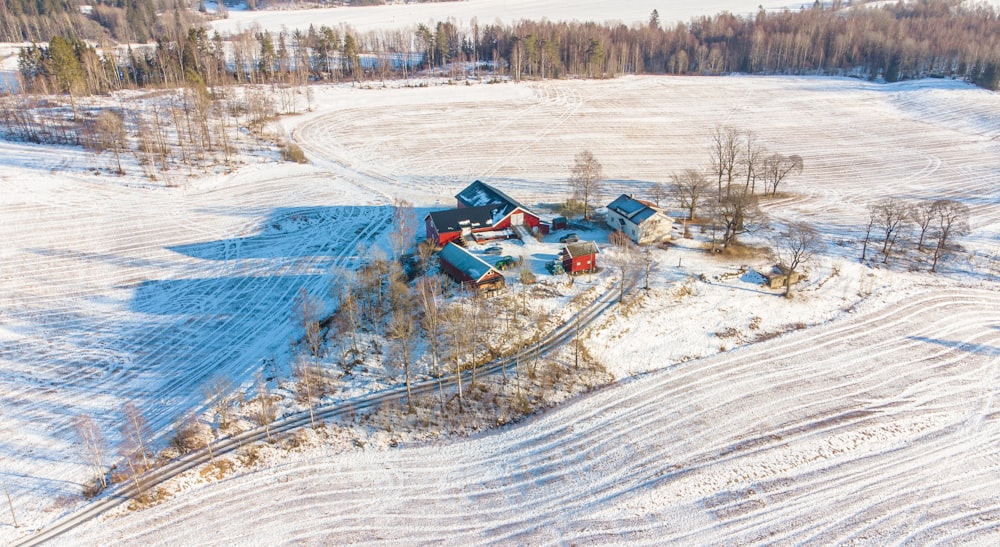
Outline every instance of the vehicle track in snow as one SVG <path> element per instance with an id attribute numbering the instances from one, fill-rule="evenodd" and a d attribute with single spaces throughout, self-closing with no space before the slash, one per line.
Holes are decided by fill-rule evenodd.
<path id="1" fill-rule="evenodd" d="M 712 357 L 679 364 L 608 388 L 504 430 L 445 445 L 434 444 L 389 451 L 347 453 L 291 462 L 208 487 L 196 487 L 182 497 L 142 512 L 116 517 L 112 533 L 104 522 L 91 524 L 67 538 L 100 542 L 114 537 L 134 541 L 193 541 L 209 531 L 190 527 L 193 512 L 227 514 L 226 523 L 212 522 L 214 537 L 233 542 L 253 535 L 258 525 L 289 542 L 444 541 L 450 544 L 659 542 L 719 542 L 723 543 L 957 541 L 1000 536 L 1000 500 L 995 495 L 996 451 L 1000 430 L 994 393 L 1000 383 L 1000 346 L 995 333 L 1000 321 L 1000 294 L 990 290 L 930 288 L 869 316 L 852 317 Z M 260 501 L 238 492 L 273 492 L 282 497 L 265 521 L 253 521 Z"/>
<path id="2" fill-rule="evenodd" d="M 79 413 L 93 414 L 113 439 L 118 409 L 125 400 L 138 404 L 156 435 L 168 435 L 180 413 L 191 410 L 189 397 L 215 375 L 243 383 L 292 337 L 291 305 L 300 287 L 321 298 L 327 293 L 330 269 L 351 263 L 360 243 L 370 243 L 386 229 L 392 212 L 384 205 L 353 199 L 341 206 L 350 184 L 329 185 L 329 175 L 318 173 L 253 181 L 254 191 L 245 191 L 237 184 L 223 185 L 208 192 L 171 193 L 130 188 L 140 198 L 120 199 L 121 189 L 64 176 L 22 202 L 5 208 L 5 235 L 15 246 L 4 258 L 4 282 L 0 290 L 4 322 L 18 336 L 4 341 L 0 357 L 4 373 L 0 379 L 0 407 L 13 413 L 4 430 L 12 440 L 36 435 L 71 455 L 72 419 Z M 70 496 L 75 489 L 71 467 L 59 477 L 39 477 L 18 486 L 39 490 L 49 488 Z M 33 442 L 18 442 L 7 460 L 10 470 L 31 477 Z M 148 202 L 149 211 L 137 210 L 135 200 Z"/>
<path id="3" fill-rule="evenodd" d="M 41 445 L 54 439 L 67 462 L 81 460 L 67 429 L 73 413 L 117 408 L 125 395 L 146 397 L 157 427 L 167 427 L 171 392 L 183 393 L 186 380 L 145 376 L 146 367 L 191 352 L 200 363 L 213 361 L 246 378 L 268 347 L 238 348 L 268 333 L 286 343 L 288 332 L 265 321 L 240 326 L 232 316 L 262 313 L 287 318 L 287 304 L 247 302 L 248 295 L 287 301 L 297 287 L 260 280 L 270 275 L 308 280 L 331 263 L 350 263 L 352 230 L 329 234 L 318 226 L 341 222 L 379 225 L 388 220 L 387 206 L 397 187 L 444 197 L 484 172 L 525 203 L 551 203 L 567 195 L 568 163 L 579 149 L 592 149 L 610 178 L 609 193 L 642 190 L 648 182 L 668 180 L 670 172 L 705 164 L 710 131 L 715 124 L 752 129 L 772 151 L 804 156 L 807 171 L 782 186 L 787 196 L 766 206 L 779 220 L 806 219 L 841 241 L 855 238 L 867 204 L 894 195 L 908 199 L 961 198 L 972 209 L 971 225 L 988 247 L 998 230 L 999 175 L 989 158 L 996 157 L 1000 132 L 990 100 L 944 82 L 941 90 L 819 78 L 630 78 L 589 82 L 555 81 L 512 87 L 514 99 L 458 102 L 460 117 L 444 104 L 413 105 L 413 116 L 403 126 L 386 106 L 351 108 L 317 115 L 293 133 L 322 174 L 243 176 L 172 193 L 45 175 L 36 194 L 5 205 L 0 240 L 16 242 L 0 248 L 0 431 L 18 450 L 5 462 L 7 472 L 29 479 L 21 488 L 75 497 L 85 473 L 77 462 L 55 476 L 33 477 L 27 425 L 45 423 Z M 656 384 L 651 379 L 627 383 L 612 392 L 636 390 L 639 385 L 655 385 L 628 402 L 559 414 L 561 423 L 534 437 L 531 428 L 551 423 L 546 416 L 523 425 L 528 437 L 498 449 L 489 444 L 508 433 L 483 437 L 485 458 L 478 447 L 450 458 L 368 455 L 391 466 L 383 471 L 334 472 L 345 479 L 344 489 L 375 481 L 409 491 L 446 515 L 472 515 L 464 524 L 428 513 L 408 513 L 400 500 L 345 494 L 347 507 L 392 509 L 389 529 L 403 530 L 405 523 L 429 540 L 438 531 L 454 530 L 458 541 L 480 542 L 488 521 L 497 520 L 492 537 L 543 543 L 558 537 L 526 523 L 530 510 L 559 529 L 555 508 L 561 503 L 572 510 L 560 533 L 583 542 L 663 537 L 691 541 L 703 534 L 720 542 L 767 541 L 767 537 L 881 542 L 880 537 L 950 541 L 995 533 L 995 502 L 981 503 L 982 486 L 996 482 L 983 469 L 997 469 L 996 411 L 991 397 L 996 373 L 982 303 L 993 301 L 970 288 L 913 296 L 898 312 L 888 309 L 865 323 L 871 332 L 886 329 L 885 338 L 845 325 L 843 343 L 802 333 L 702 361 L 663 364 L 677 383 Z M 315 248 L 298 236 L 268 231 L 269 220 L 289 218 L 279 208 L 297 209 L 308 215 L 336 203 L 336 214 L 318 214 L 317 231 L 330 241 Z M 375 538 L 379 531 L 369 518 L 321 514 L 334 520 L 333 538 Z M 920 469 L 940 466 L 906 444 L 970 467 L 947 482 L 927 482 Z M 308 506 L 308 496 L 328 496 L 303 479 L 291 485 L 306 497 L 288 495 L 287 511 Z M 309 523 L 290 518 L 287 538 L 317 541 Z M 754 405 L 716 392 L 724 382 L 746 387 Z M 906 364 L 931 375 L 903 387 L 908 369 L 892 362 L 899 353 Z M 826 355 L 868 361 L 883 368 L 841 367 Z M 32 163 L 45 171 L 60 169 L 58 153 Z M 775 366 L 769 388 L 755 383 L 761 366 Z M 587 485 L 604 493 L 588 502 L 572 501 Z M 761 426 L 740 430 L 741 421 L 728 418 L 750 413 Z M 283 247 L 281 256 L 260 257 L 250 251 L 258 248 Z M 234 353 L 200 348 L 199 340 L 235 347 Z M 965 394 L 970 401 L 935 398 L 934 391 Z M 191 376 L 206 378 L 212 367 L 192 364 Z M 808 508 L 835 506 L 827 515 L 810 516 Z M 670 492 L 675 506 L 645 492 Z M 657 508 L 681 518 L 673 529 Z M 883 482 L 899 493 L 884 497 L 876 486 Z M 767 348 L 783 348 L 790 360 L 780 361 Z M 604 420 L 621 415 L 621 434 Z M 969 437 L 968 451 L 956 449 L 958 437 Z M 179 254 L 174 248 L 197 248 L 202 254 Z M 106 431 L 115 431 L 115 417 L 105 416 Z M 573 485 L 570 472 L 593 484 Z M 296 253 L 320 253 L 310 262 Z M 865 524 L 857 513 L 878 515 Z M 353 233 L 368 242 L 376 233 Z"/>

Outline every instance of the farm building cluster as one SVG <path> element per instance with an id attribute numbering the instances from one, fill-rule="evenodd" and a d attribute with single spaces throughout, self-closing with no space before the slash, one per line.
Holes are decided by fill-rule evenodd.
<path id="1" fill-rule="evenodd" d="M 427 239 L 438 249 L 441 271 L 463 286 L 489 295 L 504 288 L 506 280 L 501 270 L 520 265 L 520 259 L 502 255 L 493 265 L 478 254 L 499 254 L 500 247 L 492 246 L 477 254 L 470 250 L 479 245 L 488 245 L 499 240 L 539 238 L 570 226 L 564 217 L 545 218 L 493 186 L 477 179 L 456 195 L 456 207 L 428 213 L 424 219 Z M 608 206 L 607 222 L 612 231 L 619 232 L 638 244 L 648 244 L 670 239 L 673 221 L 656 206 L 628 195 L 621 195 Z M 549 272 L 555 274 L 577 274 L 597 271 L 600 249 L 595 241 L 582 241 L 573 233 L 559 239 L 563 245 L 557 258 L 547 265 Z"/>

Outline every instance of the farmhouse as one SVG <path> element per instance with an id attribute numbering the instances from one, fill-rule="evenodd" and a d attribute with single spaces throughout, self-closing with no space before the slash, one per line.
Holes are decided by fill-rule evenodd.
<path id="1" fill-rule="evenodd" d="M 453 243 L 449 243 L 440 251 L 440 270 L 465 288 L 473 289 L 488 294 L 503 289 L 505 285 L 505 279 L 501 273 L 482 259 L 474 255 L 464 248 Z"/>
<path id="2" fill-rule="evenodd" d="M 599 252 L 598 247 L 594 241 L 567 244 L 562 251 L 562 264 L 565 272 L 571 274 L 585 272 L 591 272 L 596 270 L 596 256 Z"/>
<path id="3" fill-rule="evenodd" d="M 649 203 L 623 194 L 607 206 L 607 212 L 606 221 L 610 228 L 616 231 L 620 231 L 637 244 L 646 244 L 669 239 L 672 227 L 672 220 Z"/>
<path id="4" fill-rule="evenodd" d="M 504 237 L 514 232 L 523 233 L 524 228 L 533 233 L 539 229 L 540 221 L 539 216 L 500 191 L 487 184 L 477 180 L 456 195 L 457 208 L 428 214 L 425 218 L 427 238 L 433 240 L 438 247 L 461 238 L 473 238 L 477 234 L 486 239 L 494 239 Z"/>

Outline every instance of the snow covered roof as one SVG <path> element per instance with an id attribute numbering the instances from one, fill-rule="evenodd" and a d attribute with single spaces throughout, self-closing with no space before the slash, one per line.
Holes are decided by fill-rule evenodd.
<path id="1" fill-rule="evenodd" d="M 440 259 L 447 262 L 457 269 L 465 273 L 472 279 L 476 281 L 480 280 L 491 271 L 496 271 L 491 265 L 480 258 L 474 255 L 464 248 L 453 243 L 449 243 L 440 251 Z"/>
<path id="2" fill-rule="evenodd" d="M 464 226 L 474 229 L 491 227 L 494 223 L 494 212 L 495 206 L 491 205 L 462 208 L 431 212 L 428 215 L 439 233 L 460 231 Z"/>
<path id="3" fill-rule="evenodd" d="M 515 200 L 511 198 L 501 191 L 481 181 L 476 180 L 455 196 L 458 201 L 467 207 L 478 207 L 488 205 L 492 205 L 498 208 L 494 214 L 494 220 L 498 221 L 519 207 L 523 210 L 533 215 L 535 214 Z"/>
<path id="4" fill-rule="evenodd" d="M 595 242 L 591 241 L 582 241 L 577 243 L 567 244 L 564 249 L 570 258 L 574 258 L 588 255 L 599 254 L 599 250 Z"/>
<path id="5" fill-rule="evenodd" d="M 658 213 L 655 209 L 644 202 L 636 199 L 626 194 L 622 194 L 610 204 L 606 207 L 629 220 L 636 225 L 640 224 Z"/>

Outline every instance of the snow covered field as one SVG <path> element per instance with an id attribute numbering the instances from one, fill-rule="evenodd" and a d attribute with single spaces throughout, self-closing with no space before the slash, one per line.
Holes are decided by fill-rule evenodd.
<path id="1" fill-rule="evenodd" d="M 1000 294 L 993 260 L 1000 252 L 1000 96 L 956 82 L 934 80 L 888 85 L 827 78 L 631 78 L 612 80 L 386 89 L 318 88 L 316 112 L 282 121 L 314 165 L 265 164 L 167 189 L 89 173 L 85 153 L 0 143 L 0 231 L 0 476 L 10 489 L 21 529 L 0 516 L 0 540 L 11 542 L 78 507 L 81 483 L 90 477 L 69 425 L 78 412 L 94 413 L 111 436 L 122 401 L 137 402 L 157 429 L 202 403 L 203 382 L 221 372 L 247 382 L 265 361 L 284 352 L 292 335 L 291 300 L 300 286 L 321 295 L 331 266 L 351 265 L 358 243 L 380 241 L 388 225 L 391 198 L 403 196 L 422 208 L 451 205 L 454 193 L 478 177 L 528 204 L 554 203 L 569 193 L 565 181 L 575 153 L 588 147 L 603 164 L 612 196 L 667 181 L 672 172 L 706 163 L 710 129 L 719 124 L 754 130 L 769 150 L 803 155 L 805 172 L 787 184 L 788 198 L 767 203 L 775 221 L 806 219 L 822 230 L 827 249 L 794 300 L 785 301 L 738 272 L 738 265 L 679 246 L 659 253 L 650 290 L 591 332 L 590 350 L 623 382 L 517 426 L 451 443 L 333 454 L 319 447 L 210 486 L 200 485 L 156 508 L 92 523 L 65 540 L 72 543 L 322 543 L 386 540 L 467 543 L 635 542 L 968 541 L 994 543 L 1000 529 L 1000 424 L 995 399 L 1000 373 Z M 967 250 L 938 275 L 861 266 L 857 242 L 867 203 L 885 197 L 959 199 L 971 207 L 973 233 L 961 241 Z M 746 265 L 761 270 L 768 261 L 753 257 Z"/>
<path id="2" fill-rule="evenodd" d="M 381 6 L 280 11 L 253 11 L 230 9 L 227 18 L 211 23 L 215 30 L 234 32 L 257 25 L 276 32 L 282 28 L 307 30 L 310 25 L 335 27 L 344 23 L 360 31 L 398 28 L 452 19 L 460 26 L 468 25 L 474 17 L 481 24 L 510 24 L 522 19 L 547 19 L 551 21 L 570 21 L 619 22 L 629 25 L 638 22 L 645 23 L 654 9 L 658 11 L 661 21 L 665 24 L 689 20 L 694 17 L 726 11 L 740 15 L 754 14 L 762 4 L 767 9 L 799 8 L 801 3 L 774 0 L 763 4 L 758 0 L 673 0 L 668 3 L 645 0 L 614 1 L 610 0 L 580 0 L 569 2 L 561 0 L 468 0 L 459 2 L 397 4 Z"/>

